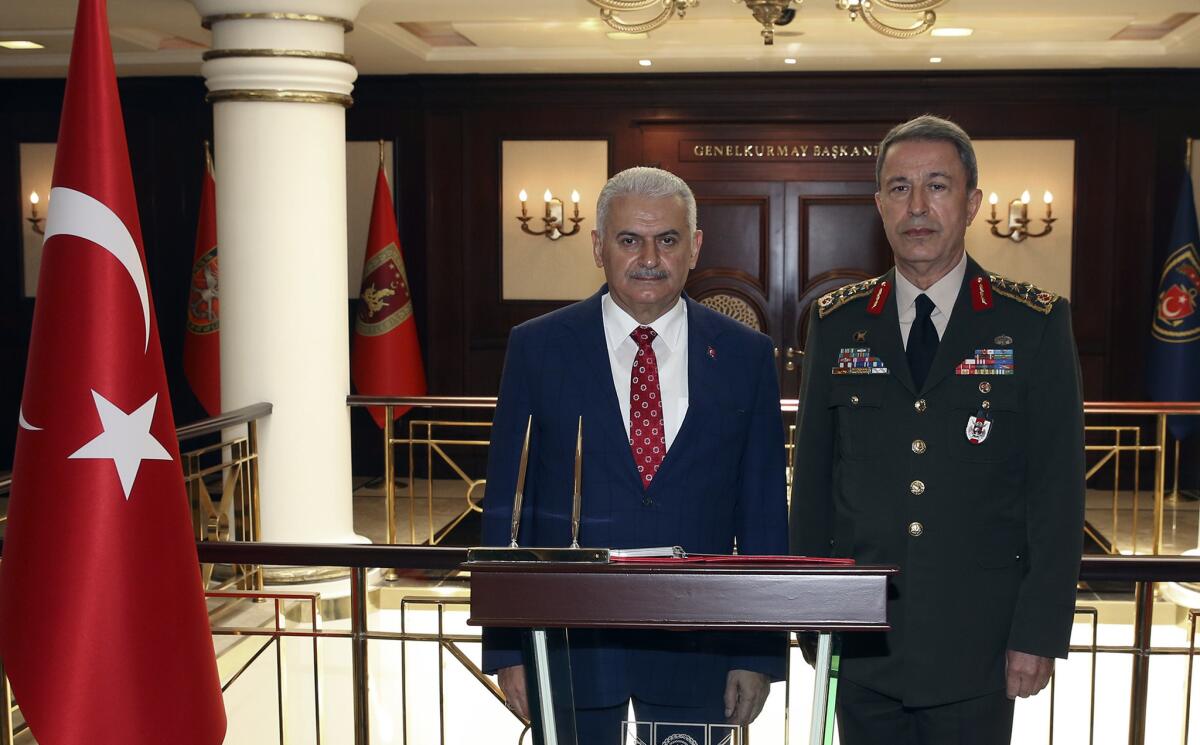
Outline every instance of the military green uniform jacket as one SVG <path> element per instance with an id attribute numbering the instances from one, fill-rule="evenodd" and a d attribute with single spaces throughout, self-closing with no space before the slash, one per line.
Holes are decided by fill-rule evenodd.
<path id="1" fill-rule="evenodd" d="M 805 555 L 851 557 L 861 564 L 897 564 L 901 572 L 890 585 L 887 609 L 891 630 L 885 634 L 844 634 L 842 675 L 855 683 L 902 700 L 907 706 L 934 706 L 1004 689 L 1006 648 L 1048 657 L 1067 656 L 1082 540 L 1084 484 L 1083 417 L 1079 369 L 1067 301 L 1037 288 L 990 275 L 969 259 L 964 281 L 924 387 L 917 390 L 909 372 L 899 326 L 893 270 L 880 278 L 847 286 L 821 298 L 812 309 L 804 365 L 790 527 L 793 552 Z M 967 428 L 973 415 L 978 426 L 972 434 L 980 443 L 969 442 Z"/>

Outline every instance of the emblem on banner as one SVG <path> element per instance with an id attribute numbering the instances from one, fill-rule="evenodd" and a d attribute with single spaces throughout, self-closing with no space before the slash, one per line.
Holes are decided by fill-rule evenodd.
<path id="1" fill-rule="evenodd" d="M 1153 336 L 1163 342 L 1184 343 L 1200 339 L 1200 316 L 1197 312 L 1197 297 L 1200 292 L 1200 257 L 1194 244 L 1188 243 L 1175 252 L 1168 260 L 1161 277 L 1157 308 L 1152 328 Z"/>
<path id="2" fill-rule="evenodd" d="M 356 321 L 356 332 L 368 336 L 382 335 L 397 327 L 412 315 L 412 304 L 402 260 L 398 247 L 395 243 L 390 243 L 369 259 L 364 268 L 362 286 Z"/>
<path id="3" fill-rule="evenodd" d="M 197 334 L 205 334 L 217 331 L 219 327 L 219 299 L 217 247 L 213 246 L 196 260 L 192 268 L 192 276 L 186 323 L 188 331 Z"/>
<path id="4" fill-rule="evenodd" d="M 988 437 L 992 423 L 987 417 L 986 412 L 981 408 L 977 413 L 969 417 L 966 427 L 965 432 L 967 440 L 973 445 L 978 445 L 983 443 Z"/>

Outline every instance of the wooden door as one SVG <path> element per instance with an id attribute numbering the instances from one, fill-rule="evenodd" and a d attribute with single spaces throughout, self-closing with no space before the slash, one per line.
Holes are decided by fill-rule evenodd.
<path id="1" fill-rule="evenodd" d="M 874 203 L 874 148 L 887 126 L 861 123 L 782 125 L 648 123 L 642 127 L 644 162 L 666 168 L 688 181 L 697 198 L 698 226 L 705 232 L 700 258 L 688 281 L 687 292 L 695 299 L 736 318 L 768 335 L 776 346 L 781 387 L 785 399 L 798 395 L 800 357 L 810 305 L 821 295 L 844 284 L 879 275 L 891 265 L 891 256 Z"/>

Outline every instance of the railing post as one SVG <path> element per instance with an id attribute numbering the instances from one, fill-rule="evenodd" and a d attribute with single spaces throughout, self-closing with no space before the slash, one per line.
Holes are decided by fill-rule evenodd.
<path id="1" fill-rule="evenodd" d="M 393 448 L 394 431 L 393 408 L 390 404 L 385 408 L 385 419 L 383 431 L 384 441 L 384 466 L 386 517 L 386 532 L 388 544 L 397 544 L 395 504 L 395 464 Z"/>
<path id="2" fill-rule="evenodd" d="M 1165 485 L 1165 471 L 1167 452 L 1167 415 L 1161 412 L 1157 414 L 1156 441 L 1157 447 L 1155 465 L 1153 554 L 1158 556 L 1161 552 L 1161 548 L 1164 514 Z"/>
<path id="3" fill-rule="evenodd" d="M 248 459 L 246 464 L 250 495 L 250 519 L 249 524 L 250 534 L 248 541 L 257 542 L 261 539 L 260 498 L 257 423 L 257 419 L 251 419 L 246 423 Z M 264 573 L 262 564 L 258 564 L 254 572 L 254 589 L 260 592 L 264 590 L 265 582 Z"/>
<path id="4" fill-rule="evenodd" d="M 12 706 L 12 694 L 10 686 L 1 661 L 0 662 L 0 679 L 4 687 L 4 692 L 2 710 L 0 713 L 0 745 L 13 745 Z"/>
<path id="5" fill-rule="evenodd" d="M 1155 587 L 1154 582 L 1140 581 L 1135 584 L 1134 650 L 1132 663 L 1129 738 L 1129 745 L 1144 745 L 1145 741 L 1151 642 Z"/>
<path id="6" fill-rule="evenodd" d="M 363 567 L 352 567 L 351 572 L 351 627 L 353 694 L 354 745 L 369 745 L 369 687 L 368 664 L 367 611 L 367 570 Z"/>

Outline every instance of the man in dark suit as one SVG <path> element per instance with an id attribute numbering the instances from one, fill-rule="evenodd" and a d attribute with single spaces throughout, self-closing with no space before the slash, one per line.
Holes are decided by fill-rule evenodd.
<path id="1" fill-rule="evenodd" d="M 852 557 L 862 563 L 899 565 L 901 572 L 889 588 L 888 613 L 891 630 L 883 635 L 845 635 L 837 717 L 843 745 L 999 745 L 1010 740 L 1014 698 L 1034 695 L 1047 684 L 1055 661 L 1068 651 L 1082 538 L 1084 481 L 1083 421 L 1079 369 L 1067 302 L 1054 294 L 988 273 L 965 254 L 965 232 L 981 203 L 974 152 L 966 133 L 949 121 L 925 115 L 894 128 L 883 140 L 878 157 L 876 202 L 894 253 L 895 268 L 881 277 L 844 287 L 819 299 L 810 312 L 790 522 L 792 549 L 801 554 Z"/>
<path id="2" fill-rule="evenodd" d="M 657 168 L 631 168 L 612 177 L 599 196 L 592 252 L 608 283 L 590 298 L 517 326 L 511 333 L 491 437 L 482 536 L 487 545 L 507 545 L 520 453 L 528 416 L 532 426 L 520 538 L 522 546 L 562 546 L 570 544 L 574 449 L 579 416 L 583 423 L 581 546 L 624 548 L 680 545 L 689 552 L 731 554 L 772 554 L 786 551 L 785 450 L 771 340 L 681 294 L 701 248 L 694 197 L 682 179 Z M 785 638 L 775 634 L 573 630 L 569 636 L 579 743 L 616 743 L 631 698 L 640 721 L 748 724 L 761 710 L 771 681 L 784 677 Z M 483 670 L 496 673 L 512 709 L 526 714 L 525 676 L 517 634 L 485 628 Z"/>

